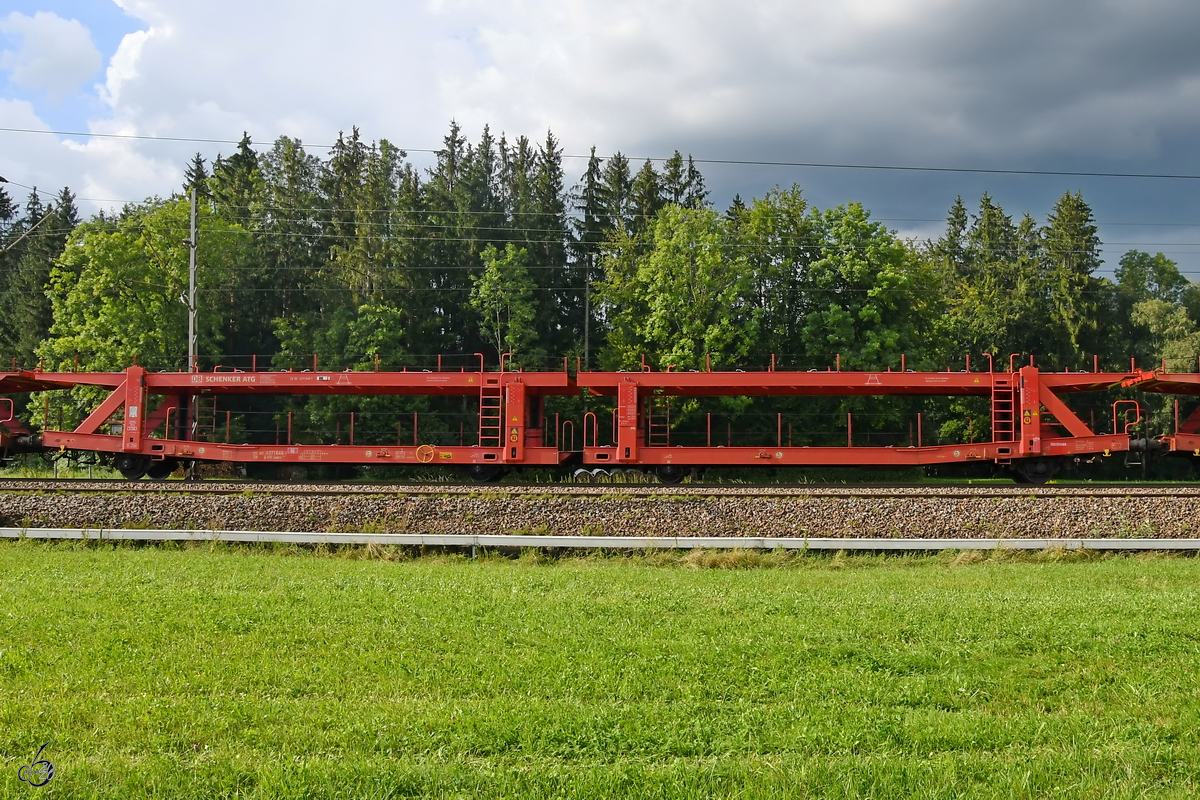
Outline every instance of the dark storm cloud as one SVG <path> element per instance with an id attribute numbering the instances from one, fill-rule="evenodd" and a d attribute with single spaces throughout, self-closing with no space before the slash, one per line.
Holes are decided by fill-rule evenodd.
<path id="1" fill-rule="evenodd" d="M 456 118 L 473 138 L 484 127 L 539 138 L 552 128 L 569 153 L 585 153 L 594 143 L 602 153 L 665 156 L 677 148 L 701 157 L 979 167 L 1200 173 L 1200 50 L 1192 41 L 1200 26 L 1200 4 L 1193 2 L 964 2 L 960 0 L 759 0 L 752 2 L 621 0 L 599 3 L 576 0 L 437 0 L 407 4 L 359 0 L 351 13 L 331 15 L 321 2 L 238 4 L 224 0 L 201 6 L 169 0 L 119 0 L 139 26 L 113 55 L 90 117 L 94 131 L 236 139 L 246 129 L 262 142 L 287 133 L 320 143 L 357 124 L 368 138 L 385 136 L 402 147 L 436 147 L 449 119 Z M 1196 182 L 989 176 L 705 166 L 718 203 L 797 181 L 820 206 L 858 199 L 903 232 L 931 236 L 956 194 L 974 203 L 985 189 L 1017 216 L 1028 209 L 1041 219 L 1062 192 L 1081 190 L 1097 211 L 1111 255 L 1132 240 L 1194 262 L 1183 245 L 1199 236 L 1182 228 L 1111 226 L 1111 222 L 1200 223 Z M 132 199 L 172 189 L 195 145 L 107 141 L 63 148 L 61 159 L 47 159 L 38 147 L 6 138 L 0 159 L 6 175 L 41 173 L 38 182 L 79 187 L 87 196 Z M 0 104 L 38 128 L 37 108 L 0 97 Z M 583 164 L 568 162 L 571 179 Z"/>

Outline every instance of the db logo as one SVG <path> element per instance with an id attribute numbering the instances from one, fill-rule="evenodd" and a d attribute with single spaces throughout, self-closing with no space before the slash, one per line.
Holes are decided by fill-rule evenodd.
<path id="1" fill-rule="evenodd" d="M 48 760 L 39 760 L 42 752 L 49 743 L 45 743 L 39 750 L 31 764 L 21 766 L 18 772 L 19 781 L 28 782 L 31 786 L 38 787 L 46 785 L 54 777 L 55 771 L 53 763 Z"/>
<path id="2" fill-rule="evenodd" d="M 203 375 L 199 374 L 192 374 L 191 379 L 191 383 L 195 384 L 199 384 L 203 383 Z"/>

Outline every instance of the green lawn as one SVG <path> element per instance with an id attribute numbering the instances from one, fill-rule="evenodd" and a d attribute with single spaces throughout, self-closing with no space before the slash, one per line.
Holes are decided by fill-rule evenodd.
<path id="1" fill-rule="evenodd" d="M 757 569 L 710 569 L 646 559 L 569 559 L 555 563 L 445 558 L 395 562 L 236 550 L 89 547 L 19 542 L 0 544 L 0 795 L 6 797 L 516 797 L 1192 797 L 1200 793 L 1200 560 L 1115 557 L 1093 561 L 1009 560 L 996 563 L 956 563 L 953 557 L 840 559 L 807 555 Z M 43 790 L 19 782 L 16 772 L 45 741 L 57 775 Z"/>

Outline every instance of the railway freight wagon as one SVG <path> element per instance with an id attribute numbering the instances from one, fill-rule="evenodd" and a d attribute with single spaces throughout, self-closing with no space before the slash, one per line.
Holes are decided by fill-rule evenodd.
<path id="1" fill-rule="evenodd" d="M 688 371 L 603 372 L 571 370 L 565 360 L 560 371 L 486 369 L 480 356 L 478 368 L 383 371 L 287 371 L 233 370 L 152 373 L 139 366 L 105 373 L 25 371 L 0 373 L 0 395 L 68 392 L 81 386 L 102 397 L 76 425 L 54 427 L 48 398 L 39 430 L 16 417 L 12 399 L 0 399 L 0 447 L 4 454 L 47 451 L 68 455 L 94 454 L 130 479 L 164 478 L 180 466 L 201 462 L 293 464 L 406 465 L 431 464 L 462 469 L 480 483 L 495 480 L 508 471 L 524 467 L 624 468 L 654 472 L 663 483 L 674 483 L 709 466 L 863 466 L 898 467 L 989 462 L 1001 466 L 1016 482 L 1045 482 L 1067 466 L 1134 449 L 1200 454 L 1200 413 L 1176 423 L 1174 433 L 1151 440 L 1135 438 L 1143 410 L 1136 400 L 1119 400 L 1102 426 L 1071 411 L 1072 396 L 1122 387 L 1181 396 L 1200 396 L 1200 374 L 1132 369 L 1128 372 L 1045 372 L 1030 364 L 1001 371 L 970 369 L 943 372 L 877 371 Z M 918 414 L 916 435 L 905 444 L 863 446 L 854 440 L 852 415 L 847 415 L 845 446 L 793 446 L 780 412 L 773 442 L 734 447 L 730 437 L 713 436 L 711 414 L 703 440 L 678 441 L 670 415 L 671 404 L 722 397 L 815 398 L 977 397 L 989 410 L 990 440 L 925 445 Z M 222 433 L 220 406 L 237 398 L 269 395 L 286 398 L 321 395 L 360 398 L 387 396 L 454 398 L 471 411 L 470 431 L 461 430 L 456 445 L 422 439 L 419 415 L 391 442 L 355 443 L 355 414 L 349 416 L 348 442 L 318 443 L 295 441 L 289 412 L 286 428 L 277 423 L 274 443 L 230 442 L 232 411 L 225 411 Z M 605 412 L 590 411 L 570 420 L 546 413 L 546 399 L 583 393 L 605 403 Z M 196 425 L 202 413 L 211 424 Z"/>

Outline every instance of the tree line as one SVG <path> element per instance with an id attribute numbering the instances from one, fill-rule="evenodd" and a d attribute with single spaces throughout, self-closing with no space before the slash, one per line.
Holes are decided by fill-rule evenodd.
<path id="1" fill-rule="evenodd" d="M 557 138 L 496 137 L 487 127 L 473 143 L 452 123 L 432 166 L 421 170 L 387 140 L 366 141 L 355 128 L 320 157 L 296 139 L 282 137 L 260 152 L 247 135 L 228 156 L 190 161 L 181 190 L 81 220 L 69 188 L 46 200 L 34 192 L 22 210 L 0 188 L 0 354 L 27 368 L 41 360 L 46 369 L 120 369 L 135 361 L 152 369 L 183 369 L 186 359 L 189 192 L 199 194 L 200 366 L 286 368 L 362 369 L 433 366 L 439 353 L 453 369 L 510 354 L 515 367 L 561 367 L 563 358 L 595 368 L 705 368 L 900 369 L 959 369 L 967 354 L 1006 362 L 1011 353 L 1036 354 L 1039 364 L 1058 369 L 1091 368 L 1093 353 L 1110 369 L 1130 362 L 1194 370 L 1200 353 L 1200 290 L 1163 254 L 1128 251 L 1110 277 L 1101 275 L 1100 241 L 1092 211 L 1080 193 L 1065 192 L 1041 222 L 1028 213 L 1016 220 L 986 194 L 971 208 L 959 197 L 950 206 L 944 233 L 937 240 L 905 241 L 857 203 L 817 209 L 795 185 L 716 209 L 695 160 L 678 152 L 660 164 L 592 153 L 579 178 L 569 179 Z M 301 404 L 311 420 L 333 420 L 347 400 L 325 398 Z M 895 424 L 905 409 L 853 400 L 881 428 Z M 985 435 L 961 430 L 965 400 L 938 423 L 947 434 Z M 754 404 L 726 399 L 723 412 L 752 413 Z M 378 400 L 381 415 L 418 401 Z"/>

